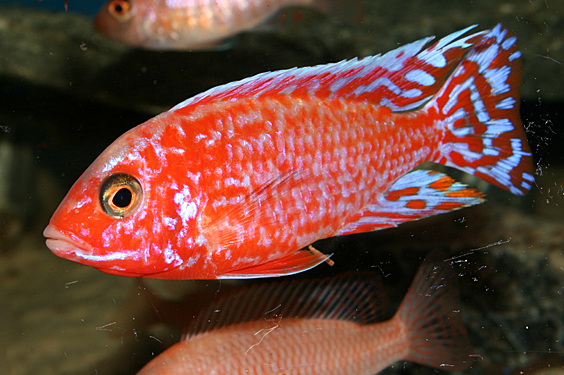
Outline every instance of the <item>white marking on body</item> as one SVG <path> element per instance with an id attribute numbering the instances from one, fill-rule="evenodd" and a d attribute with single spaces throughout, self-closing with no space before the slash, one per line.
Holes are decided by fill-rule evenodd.
<path id="1" fill-rule="evenodd" d="M 152 254 L 159 255 L 162 253 L 161 249 L 157 247 L 153 244 L 152 248 L 153 248 L 151 253 L 151 249 L 149 247 L 145 247 L 143 251 L 144 261 L 146 263 L 154 255 Z"/>
<path id="2" fill-rule="evenodd" d="M 215 209 L 219 208 L 217 207 L 222 207 L 228 204 L 226 197 L 223 194 L 222 196 L 214 201 L 213 200 L 212 207 Z"/>
<path id="3" fill-rule="evenodd" d="M 103 247 L 111 247 L 115 245 L 116 235 L 124 235 L 122 234 L 128 235 L 132 234 L 136 228 L 134 220 L 121 220 L 119 221 L 115 221 L 113 225 L 107 227 L 102 233 L 103 244 L 102 242 Z"/>
<path id="4" fill-rule="evenodd" d="M 104 166 L 104 167 L 101 171 L 102 174 L 104 174 L 109 171 L 113 169 L 115 166 L 121 162 L 122 162 L 123 158 L 121 157 L 113 156 L 115 157 L 110 157 L 109 159 Z"/>
<path id="5" fill-rule="evenodd" d="M 93 201 L 92 200 L 91 197 L 87 196 L 84 199 L 79 202 L 76 203 L 74 207 L 74 209 L 79 209 L 83 207 L 84 205 L 89 203 Z"/>
<path id="6" fill-rule="evenodd" d="M 139 260 L 139 251 L 113 251 L 104 255 L 93 255 L 85 254 L 81 252 L 76 252 L 76 257 L 90 261 L 94 261 L 99 262 L 117 260 Z"/>
<path id="7" fill-rule="evenodd" d="M 200 259 L 201 255 L 200 253 L 197 253 L 193 256 L 186 262 L 179 267 L 180 270 L 187 268 L 194 266 L 199 259 Z"/>
<path id="8" fill-rule="evenodd" d="M 177 221 L 178 220 L 170 217 L 164 216 L 163 219 L 164 225 L 170 230 L 174 230 L 176 226 Z"/>
<path id="9" fill-rule="evenodd" d="M 172 249 L 172 245 L 169 241 L 165 250 L 164 249 L 165 263 L 170 264 L 174 265 L 172 266 L 177 266 L 183 263 L 183 261 L 181 257 Z"/>
<path id="10" fill-rule="evenodd" d="M 233 177 L 229 177 L 229 178 L 224 179 L 224 187 L 234 186 L 238 186 L 239 185 L 237 179 L 236 181 Z"/>
<path id="11" fill-rule="evenodd" d="M 191 200 L 191 196 L 190 191 L 188 187 L 184 185 L 183 189 L 180 192 L 176 193 L 173 199 L 178 206 L 177 212 L 181 218 L 183 226 L 186 227 L 189 220 L 195 218 L 197 211 L 197 206 L 195 202 Z"/>
<path id="12" fill-rule="evenodd" d="M 251 185 L 250 176 L 248 174 L 244 174 L 243 177 L 242 186 L 245 187 L 250 187 Z"/>

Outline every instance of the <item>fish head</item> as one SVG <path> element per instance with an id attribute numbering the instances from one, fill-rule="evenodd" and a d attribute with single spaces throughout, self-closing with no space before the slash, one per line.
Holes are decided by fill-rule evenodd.
<path id="1" fill-rule="evenodd" d="M 100 33 L 128 45 L 140 47 L 145 46 L 148 36 L 144 31 L 143 25 L 147 25 L 151 18 L 146 12 L 150 11 L 147 6 L 148 1 L 132 0 L 110 0 L 105 3 L 96 16 L 94 22 L 95 29 Z M 146 20 L 141 23 L 140 20 Z"/>
<path id="2" fill-rule="evenodd" d="M 166 165 L 181 163 L 168 152 L 137 127 L 127 132 L 110 145 L 93 163 L 74 184 L 53 215 L 44 233 L 47 246 L 55 255 L 111 274 L 132 277 L 167 278 L 210 278 L 191 271 L 198 269 L 200 256 L 196 249 L 206 247 L 197 240 L 198 214 L 201 206 L 199 198 L 194 196 L 196 188 L 189 178 L 179 180 L 172 176 Z M 189 268 L 179 276 L 169 274 L 185 268 Z"/>

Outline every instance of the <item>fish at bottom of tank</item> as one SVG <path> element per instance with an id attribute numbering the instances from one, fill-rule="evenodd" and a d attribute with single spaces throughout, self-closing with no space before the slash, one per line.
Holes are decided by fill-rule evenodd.
<path id="1" fill-rule="evenodd" d="M 149 362 L 137 375 L 184 374 L 337 374 L 372 375 L 400 360 L 406 360 L 445 370 L 460 370 L 471 366 L 470 348 L 458 305 L 454 276 L 448 263 L 436 261 L 437 257 L 434 252 L 423 263 L 398 310 L 390 320 L 380 321 L 385 309 L 378 274 L 350 273 L 331 279 L 260 284 L 233 293 L 218 299 L 201 312 L 187 329 L 182 340 Z"/>

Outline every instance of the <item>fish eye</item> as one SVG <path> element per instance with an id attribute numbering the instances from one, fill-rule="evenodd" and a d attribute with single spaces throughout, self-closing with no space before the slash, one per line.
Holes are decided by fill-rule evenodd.
<path id="1" fill-rule="evenodd" d="M 141 185 L 136 178 L 128 174 L 124 174 L 120 173 L 109 176 L 102 184 L 100 192 L 100 203 L 105 213 L 114 218 L 119 219 L 126 217 L 134 213 L 141 203 L 143 194 Z"/>
<path id="2" fill-rule="evenodd" d="M 127 0 L 112 0 L 108 5 L 108 10 L 111 15 L 119 22 L 124 22 L 128 20 L 131 16 L 131 3 Z"/>

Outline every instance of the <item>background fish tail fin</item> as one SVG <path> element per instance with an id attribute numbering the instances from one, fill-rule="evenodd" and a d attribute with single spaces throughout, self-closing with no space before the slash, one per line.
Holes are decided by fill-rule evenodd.
<path id="1" fill-rule="evenodd" d="M 408 334 L 409 352 L 407 360 L 443 370 L 461 370 L 469 367 L 472 361 L 469 355 L 469 344 L 466 331 L 462 323 L 460 311 L 458 307 L 456 280 L 449 263 L 442 261 L 434 261 L 428 257 L 420 268 L 409 290 L 396 315 L 395 319 L 400 319 L 407 328 Z M 437 254 L 430 256 L 436 260 Z"/>
<path id="2" fill-rule="evenodd" d="M 446 83 L 429 105 L 435 107 L 446 123 L 447 128 L 441 151 L 439 163 L 458 168 L 518 195 L 522 195 L 529 191 L 533 182 L 532 156 L 529 148 L 519 112 L 519 95 L 521 80 L 521 54 L 516 45 L 516 37 L 500 24 L 483 34 L 452 73 Z"/>

